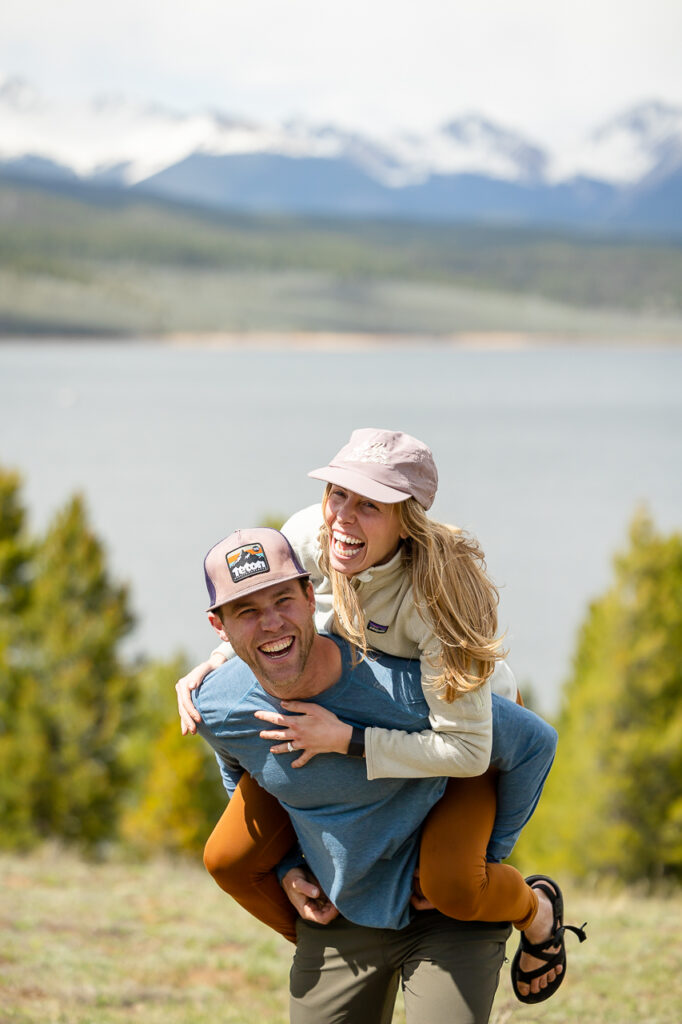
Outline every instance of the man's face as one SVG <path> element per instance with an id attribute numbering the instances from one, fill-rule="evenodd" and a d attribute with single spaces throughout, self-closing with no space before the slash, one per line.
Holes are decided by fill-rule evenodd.
<path id="1" fill-rule="evenodd" d="M 315 606 L 312 586 L 307 584 L 305 592 L 298 579 L 260 590 L 228 603 L 222 607 L 222 623 L 217 615 L 209 613 L 211 623 L 224 639 L 229 640 L 236 654 L 249 666 L 266 690 L 281 697 L 292 691 L 303 674 L 315 635 L 313 616 Z"/>

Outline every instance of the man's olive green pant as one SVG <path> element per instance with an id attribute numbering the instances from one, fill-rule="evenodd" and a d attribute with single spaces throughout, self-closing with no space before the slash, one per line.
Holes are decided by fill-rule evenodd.
<path id="1" fill-rule="evenodd" d="M 290 978 L 291 1024 L 390 1024 L 399 983 L 403 989 L 407 1024 L 484 1024 L 488 1021 L 511 928 L 507 923 L 459 922 L 431 910 L 415 913 L 409 925 L 399 931 L 358 926 L 340 918 L 325 927 L 298 921 L 298 941 Z"/>

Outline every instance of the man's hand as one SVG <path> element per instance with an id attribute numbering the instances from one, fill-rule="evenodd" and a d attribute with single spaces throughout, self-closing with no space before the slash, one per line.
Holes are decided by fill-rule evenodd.
<path id="1" fill-rule="evenodd" d="M 338 911 L 322 891 L 318 883 L 301 868 L 292 868 L 286 873 L 281 883 L 286 894 L 302 919 L 314 923 L 325 925 L 338 916 Z"/>
<path id="2" fill-rule="evenodd" d="M 292 749 L 300 754 L 292 763 L 292 767 L 298 768 L 304 765 L 317 754 L 331 752 L 346 754 L 352 737 L 352 726 L 342 722 L 335 714 L 320 706 L 313 703 L 291 700 L 282 702 L 282 708 L 296 713 L 292 715 L 283 715 L 276 712 L 256 711 L 254 717 L 280 727 L 278 729 L 261 731 L 260 735 L 262 739 L 285 741 L 269 749 L 276 754 L 292 753 Z"/>
<path id="3" fill-rule="evenodd" d="M 191 698 L 191 691 L 197 688 L 207 674 L 220 666 L 226 660 L 221 654 L 214 652 L 209 660 L 202 662 L 177 682 L 175 687 L 177 696 L 178 709 L 181 720 L 181 732 L 183 736 L 196 733 L 198 723 L 201 719 L 201 715 L 194 705 Z"/>

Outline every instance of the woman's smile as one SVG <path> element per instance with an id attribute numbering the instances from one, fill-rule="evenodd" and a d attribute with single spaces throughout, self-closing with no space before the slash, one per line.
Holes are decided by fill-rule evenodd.
<path id="1" fill-rule="evenodd" d="M 365 541 L 358 537 L 347 533 L 335 527 L 332 531 L 332 544 L 336 555 L 342 559 L 355 558 L 366 546 Z"/>

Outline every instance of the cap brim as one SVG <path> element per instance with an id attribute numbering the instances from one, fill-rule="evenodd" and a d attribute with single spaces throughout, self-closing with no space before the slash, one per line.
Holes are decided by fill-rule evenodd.
<path id="1" fill-rule="evenodd" d="M 311 471 L 306 475 L 310 477 L 334 484 L 355 492 L 367 498 L 389 504 L 401 502 L 411 497 L 410 492 L 396 489 L 380 483 L 365 476 L 360 472 L 332 466 L 328 466 Z"/>
<path id="2" fill-rule="evenodd" d="M 206 609 L 206 612 L 214 612 L 223 605 L 231 603 L 242 597 L 267 588 L 276 586 L 297 579 L 310 579 L 310 573 L 306 572 L 296 574 L 284 575 L 277 579 L 269 579 L 245 588 L 238 593 L 234 593 L 231 597 L 219 601 Z"/>

